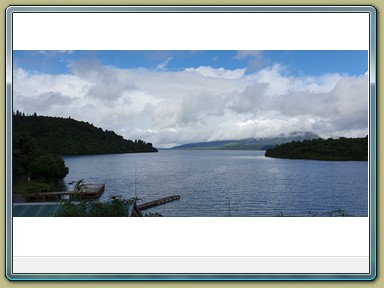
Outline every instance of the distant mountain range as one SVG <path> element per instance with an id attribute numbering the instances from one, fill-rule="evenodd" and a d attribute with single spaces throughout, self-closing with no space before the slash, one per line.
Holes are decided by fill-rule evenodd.
<path id="1" fill-rule="evenodd" d="M 322 138 L 315 133 L 309 132 L 292 132 L 287 134 L 282 134 L 275 137 L 265 138 L 249 138 L 237 140 L 227 140 L 206 142 L 202 142 L 185 144 L 174 147 L 170 149 L 187 150 L 265 150 L 273 147 L 277 145 L 294 141 L 300 141 L 316 139 Z"/>

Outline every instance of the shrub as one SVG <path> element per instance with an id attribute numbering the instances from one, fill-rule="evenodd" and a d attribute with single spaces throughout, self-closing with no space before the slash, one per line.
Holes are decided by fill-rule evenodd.
<path id="1" fill-rule="evenodd" d="M 65 166 L 64 161 L 61 157 L 57 155 L 48 154 L 44 154 L 34 159 L 30 166 L 31 172 L 34 178 L 40 177 L 44 177 L 46 179 L 62 179 L 67 175 L 69 171 L 67 167 Z"/>
<path id="2" fill-rule="evenodd" d="M 27 184 L 22 191 L 22 193 L 29 194 L 39 193 L 43 192 L 47 192 L 51 190 L 51 185 L 47 183 L 33 182 L 31 182 Z"/>
<path id="3" fill-rule="evenodd" d="M 104 202 L 90 201 L 85 200 L 78 202 L 66 201 L 62 203 L 59 209 L 54 216 L 61 217 L 125 217 L 129 216 L 128 211 L 129 206 L 134 205 L 138 200 L 137 198 L 125 199 L 120 196 L 111 196 L 108 200 Z"/>

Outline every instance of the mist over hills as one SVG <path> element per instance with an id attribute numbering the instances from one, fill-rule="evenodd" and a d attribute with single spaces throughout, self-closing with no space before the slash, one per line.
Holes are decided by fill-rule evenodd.
<path id="1" fill-rule="evenodd" d="M 180 150 L 182 149 L 187 150 L 240 150 L 265 150 L 273 147 L 277 145 L 294 141 L 300 141 L 317 139 L 322 138 L 316 134 L 312 132 L 306 132 L 296 131 L 289 133 L 285 134 L 281 134 L 275 137 L 261 138 L 250 138 L 235 140 L 228 140 L 216 141 L 204 142 L 190 143 L 177 146 L 171 148 L 171 149 Z"/>

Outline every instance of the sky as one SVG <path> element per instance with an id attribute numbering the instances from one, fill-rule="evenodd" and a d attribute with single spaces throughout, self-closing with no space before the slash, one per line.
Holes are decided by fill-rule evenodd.
<path id="1" fill-rule="evenodd" d="M 365 137 L 368 133 L 368 51 L 342 50 L 328 51 L 277 51 L 229 51 L 225 50 L 185 51 L 34 51 L 15 50 L 13 54 L 13 109 L 29 114 L 63 117 L 89 122 L 95 126 L 114 131 L 127 139 L 141 139 L 159 148 L 167 148 L 186 143 L 251 138 L 272 137 L 297 131 L 317 133 L 320 137 Z"/>

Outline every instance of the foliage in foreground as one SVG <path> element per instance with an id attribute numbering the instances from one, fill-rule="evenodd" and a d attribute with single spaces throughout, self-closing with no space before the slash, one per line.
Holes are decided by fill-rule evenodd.
<path id="1" fill-rule="evenodd" d="M 24 134 L 17 134 L 13 133 L 12 166 L 13 190 L 14 192 L 20 194 L 26 194 L 46 192 L 51 191 L 52 187 L 67 175 L 69 171 L 62 157 L 58 155 L 43 152 L 34 140 L 34 139 Z"/>
<path id="2" fill-rule="evenodd" d="M 59 217 L 128 217 L 129 207 L 135 204 L 138 200 L 137 198 L 125 199 L 120 196 L 111 196 L 108 200 L 104 202 L 100 202 L 89 200 L 82 200 L 78 202 L 67 201 L 63 201 L 54 216 Z"/>
<path id="3" fill-rule="evenodd" d="M 13 159 L 12 163 L 13 173 L 13 179 L 16 180 L 23 176 L 27 175 L 32 179 L 47 183 L 53 181 L 64 178 L 68 173 L 68 169 L 65 165 L 64 161 L 61 156 L 44 152 L 40 148 L 32 138 L 23 134 L 13 134 Z"/>
<path id="4" fill-rule="evenodd" d="M 69 201 L 63 201 L 60 206 L 59 210 L 52 216 L 61 217 L 127 217 L 131 215 L 129 215 L 130 207 L 136 204 L 140 199 L 136 197 L 129 199 L 125 199 L 120 196 L 111 196 L 108 200 L 104 202 L 100 202 L 89 200 L 82 200 L 77 202 Z M 158 213 L 147 213 L 143 216 L 148 217 L 161 217 L 162 215 Z"/>
<path id="5" fill-rule="evenodd" d="M 32 181 L 30 181 L 22 186 L 22 187 L 18 192 L 21 194 L 32 194 L 45 192 L 49 192 L 51 189 L 52 185 L 49 183 L 44 183 Z"/>
<path id="6" fill-rule="evenodd" d="M 320 213 L 309 211 L 307 217 L 348 217 L 353 216 L 346 211 L 342 209 L 338 208 L 340 209 L 335 209 L 324 213 Z M 275 216 L 281 217 L 285 217 L 290 215 L 284 215 L 281 211 L 280 213 Z"/>

